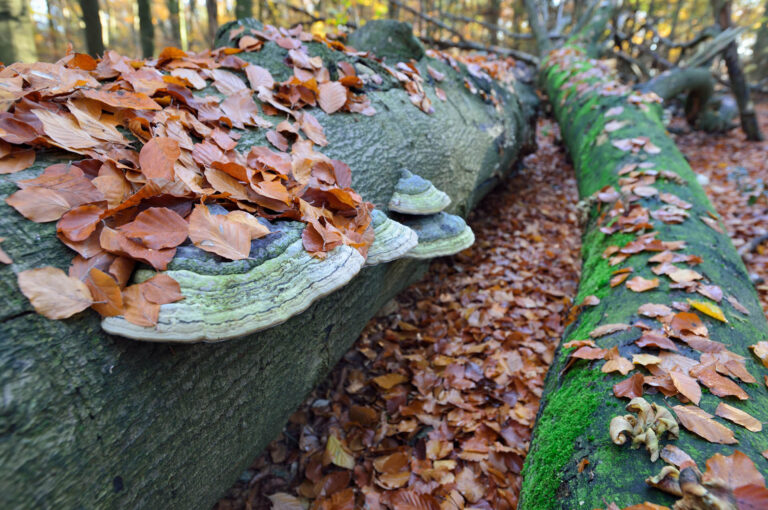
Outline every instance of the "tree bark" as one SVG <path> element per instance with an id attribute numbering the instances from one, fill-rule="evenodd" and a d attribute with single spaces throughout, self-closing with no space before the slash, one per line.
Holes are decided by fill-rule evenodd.
<path id="1" fill-rule="evenodd" d="M 176 47 L 181 48 L 182 44 L 182 38 L 180 17 L 179 0 L 167 0 L 167 5 L 169 12 L 169 19 L 171 44 Z"/>
<path id="2" fill-rule="evenodd" d="M 55 503 L 59 508 L 209 508 L 281 429 L 290 414 L 354 342 L 367 321 L 392 297 L 423 274 L 429 263 L 410 258 L 366 268 L 347 285 L 276 328 L 218 344 L 168 345 L 137 342 L 103 334 L 98 316 L 89 310 L 65 321 L 50 321 L 34 312 L 15 284 L 18 271 L 48 265 L 67 267 L 73 254 L 56 239 L 55 225 L 28 222 L 6 204 L 4 198 L 16 190 L 15 181 L 36 176 L 50 163 L 68 160 L 60 153 L 40 153 L 34 167 L 16 174 L 0 176 L 0 231 L 6 239 L 1 245 L 15 263 L 0 266 L 0 382 L 4 396 L 0 401 L 0 455 L 4 468 L 0 488 L 6 508 L 36 508 Z M 427 64 L 447 75 L 441 86 L 449 98 L 444 103 L 424 84 L 436 110 L 429 116 L 412 105 L 405 90 L 373 59 L 349 57 L 309 41 L 309 53 L 329 56 L 324 65 L 346 59 L 370 68 L 385 79 L 377 89 L 367 92 L 377 113 L 373 117 L 343 113 L 327 116 L 321 109 L 311 110 L 322 125 L 329 144 L 321 152 L 350 164 L 355 191 L 385 209 L 403 166 L 412 169 L 452 197 L 450 212 L 464 215 L 507 173 L 532 144 L 531 107 L 501 85 L 454 71 L 448 64 L 425 57 L 416 63 L 425 77 Z M 293 70 L 283 63 L 288 51 L 275 47 L 273 52 L 239 53 L 239 57 L 269 69 L 277 81 L 287 80 Z M 268 145 L 265 129 L 243 131 L 238 150 L 247 152 L 252 145 Z M 465 79 L 500 100 L 498 107 L 467 91 Z M 228 41 L 228 33 L 240 24 L 227 24 L 219 42 Z M 514 89 L 527 90 L 517 82 Z"/>
<path id="3" fill-rule="evenodd" d="M 218 28 L 218 19 L 217 0 L 206 0 L 206 8 L 208 20 L 208 30 L 209 44 L 212 44 L 214 39 L 215 39 Z"/>
<path id="4" fill-rule="evenodd" d="M 140 39 L 143 58 L 152 58 L 154 55 L 154 28 L 151 10 L 151 0 L 137 0 L 138 6 L 139 25 L 140 31 Z"/>
<path id="5" fill-rule="evenodd" d="M 34 33 L 30 14 L 30 4 L 25 0 L 0 0 L 0 62 L 8 65 L 16 61 L 31 62 L 37 59 L 37 54 L 34 39 Z"/>
<path id="6" fill-rule="evenodd" d="M 601 64 L 583 49 L 595 39 L 588 37 L 583 40 L 576 39 L 542 65 L 541 77 L 575 168 L 579 192 L 589 213 L 583 236 L 583 259 L 581 280 L 575 303 L 580 304 L 591 294 L 600 299 L 599 305 L 575 308 L 575 319 L 564 333 L 563 342 L 587 339 L 598 325 L 625 323 L 632 324 L 639 320 L 638 307 L 646 303 L 668 304 L 703 297 L 669 288 L 670 279 L 662 275 L 660 287 L 641 293 L 632 291 L 622 284 L 612 287 L 610 281 L 618 269 L 632 267 L 631 277 L 655 278 L 647 262 L 651 254 L 644 251 L 612 266 L 603 254 L 609 246 L 622 247 L 636 238 L 634 234 L 602 232 L 600 228 L 608 226 L 607 213 L 616 203 L 601 203 L 594 195 L 606 185 L 618 190 L 626 181 L 626 172 L 619 172 L 628 166 L 651 162 L 656 169 L 672 171 L 676 179 L 660 179 L 653 185 L 692 204 L 683 223 L 671 225 L 652 219 L 652 228 L 660 241 L 685 241 L 685 247 L 677 253 L 701 256 L 702 262 L 694 269 L 746 307 L 750 315 L 743 315 L 724 298 L 719 304 L 729 322 L 725 324 L 700 313 L 712 339 L 722 342 L 728 350 L 745 357 L 747 370 L 758 379 L 756 384 L 739 384 L 750 395 L 747 401 L 728 402 L 764 422 L 768 419 L 768 392 L 762 381 L 765 371 L 748 350 L 748 346 L 766 338 L 768 325 L 743 263 L 726 234 L 716 231 L 700 218 L 719 218 L 689 165 L 666 133 L 658 105 L 639 106 L 626 95 L 603 94 L 615 87 L 615 78 L 601 68 L 601 73 L 589 72 Z M 609 423 L 614 416 L 627 414 L 624 401 L 614 396 L 613 386 L 627 377 L 601 372 L 602 361 L 578 360 L 569 367 L 569 356 L 575 349 L 559 347 L 549 372 L 524 472 L 519 510 L 591 508 L 604 508 L 611 502 L 623 507 L 646 501 L 671 506 L 672 496 L 648 486 L 643 480 L 660 472 L 663 462 L 652 463 L 647 452 L 613 444 L 609 436 Z M 690 454 L 703 470 L 706 459 L 717 452 L 729 455 L 735 446 L 709 443 L 681 427 L 679 440 L 662 439 Z M 620 355 L 631 360 L 640 350 L 633 342 L 640 337 L 640 329 L 634 327 L 594 339 L 599 348 L 618 348 Z M 761 453 L 768 445 L 764 436 L 716 419 L 733 430 L 739 443 L 735 448 L 748 455 L 763 471 Z M 659 150 L 623 151 L 611 142 L 646 136 Z M 720 399 L 705 391 L 699 406 L 712 415 Z M 669 409 L 680 401 L 648 392 L 643 397 Z M 663 204 L 654 196 L 633 201 L 653 211 Z M 679 353 L 697 360 L 700 354 L 680 342 Z M 620 122 L 620 128 L 605 129 L 608 122 Z M 659 323 L 643 318 L 651 327 L 660 327 Z"/>
<path id="7" fill-rule="evenodd" d="M 753 46 L 753 60 L 755 68 L 754 75 L 758 80 L 762 80 L 768 77 L 768 1 L 766 1 L 764 6 L 761 25 L 758 30 L 755 42 Z"/>
<path id="8" fill-rule="evenodd" d="M 741 126 L 748 140 L 755 141 L 763 141 L 763 136 L 760 130 L 753 102 L 750 97 L 749 85 L 740 64 L 736 42 L 734 41 L 727 46 L 723 53 L 723 57 L 726 63 L 732 91 L 736 99 L 741 119 Z M 711 0 L 716 20 L 722 30 L 728 29 L 731 25 L 731 0 Z"/>
<path id="9" fill-rule="evenodd" d="M 83 18 L 86 44 L 88 53 L 95 57 L 104 54 L 104 46 L 101 22 L 99 13 L 100 13 L 98 0 L 79 0 Z"/>

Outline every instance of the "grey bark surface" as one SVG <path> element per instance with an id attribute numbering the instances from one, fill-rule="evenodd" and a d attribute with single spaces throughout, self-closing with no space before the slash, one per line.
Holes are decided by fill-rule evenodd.
<path id="1" fill-rule="evenodd" d="M 173 345 L 142 343 L 104 334 L 98 315 L 89 310 L 64 321 L 51 321 L 35 313 L 16 285 L 17 272 L 47 265 L 67 268 L 73 254 L 56 239 L 54 224 L 30 223 L 0 200 L 0 235 L 6 239 L 2 246 L 15 262 L 0 269 L 0 463 L 4 468 L 0 489 L 6 508 L 209 508 L 268 443 L 279 433 L 287 417 L 352 344 L 370 317 L 391 298 L 422 275 L 429 263 L 409 259 L 363 269 L 347 286 L 312 305 L 308 310 L 274 329 L 218 344 Z M 531 148 L 531 105 L 522 105 L 510 90 L 453 70 L 443 63 L 425 57 L 417 63 L 425 78 L 427 63 L 448 76 L 440 85 L 449 97 L 446 103 L 436 98 L 428 78 L 424 85 L 436 108 L 430 116 L 413 107 L 407 95 L 375 61 L 351 57 L 310 42 L 309 53 L 322 56 L 330 70 L 338 60 L 354 61 L 382 74 L 383 85 L 366 91 L 378 113 L 374 117 L 312 110 L 324 127 L 329 144 L 322 152 L 346 162 L 352 167 L 354 187 L 364 198 L 384 207 L 404 166 L 426 178 L 452 197 L 451 212 L 463 215 L 511 169 L 524 150 Z M 258 53 L 238 55 L 268 68 L 276 79 L 285 79 L 292 72 L 283 62 L 287 52 L 270 42 Z M 38 175 L 48 165 L 65 157 L 40 153 L 33 168 L 0 179 L 0 199 L 15 191 L 14 181 Z M 465 77 L 481 90 L 494 91 L 501 101 L 499 108 L 466 91 Z M 239 150 L 266 143 L 263 130 L 243 132 Z M 223 26 L 224 34 L 238 24 Z"/>

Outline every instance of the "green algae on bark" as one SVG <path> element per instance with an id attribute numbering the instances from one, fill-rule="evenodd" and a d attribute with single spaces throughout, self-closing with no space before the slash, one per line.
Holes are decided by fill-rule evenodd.
<path id="1" fill-rule="evenodd" d="M 670 280 L 662 275 L 660 287 L 640 294 L 622 285 L 611 287 L 609 282 L 614 270 L 633 267 L 632 276 L 657 277 L 650 270 L 648 251 L 637 253 L 612 266 L 603 254 L 609 246 L 623 246 L 636 235 L 602 229 L 601 216 L 610 205 L 594 199 L 595 193 L 607 186 L 620 189 L 626 182 L 627 165 L 642 165 L 660 171 L 670 171 L 652 183 L 659 193 L 670 193 L 691 204 L 688 218 L 678 225 L 652 220 L 657 240 L 687 242 L 682 253 L 700 256 L 703 261 L 694 268 L 709 282 L 720 287 L 725 296 L 734 296 L 750 313 L 742 314 L 724 299 L 719 303 L 729 323 L 725 323 L 700 314 L 709 331 L 709 337 L 724 344 L 727 349 L 746 358 L 746 368 L 758 381 L 753 384 L 740 384 L 750 397 L 745 401 L 718 398 L 705 389 L 699 407 L 712 414 L 720 400 L 744 410 L 762 422 L 768 420 L 768 392 L 762 381 L 765 370 L 748 351 L 748 346 L 768 337 L 768 325 L 742 262 L 726 234 L 717 231 L 701 218 L 717 218 L 716 213 L 684 157 L 667 135 L 660 118 L 660 108 L 647 97 L 618 87 L 602 63 L 588 58 L 581 47 L 573 44 L 553 53 L 543 66 L 542 78 L 575 168 L 580 195 L 589 211 L 583 236 L 583 265 L 577 303 L 593 293 L 601 300 L 597 306 L 583 307 L 564 335 L 563 342 L 586 339 L 597 325 L 616 323 L 632 324 L 639 319 L 637 311 L 640 304 L 681 302 L 702 297 L 670 286 Z M 601 361 L 579 360 L 566 369 L 572 349 L 560 347 L 547 377 L 542 402 L 524 470 L 520 509 L 583 508 L 603 508 L 613 501 L 621 507 L 646 501 L 670 506 L 675 500 L 669 495 L 646 485 L 645 479 L 659 472 L 664 462 L 651 463 L 646 452 L 612 444 L 609 435 L 609 420 L 622 413 L 626 402 L 614 396 L 612 387 L 625 377 L 600 372 Z M 760 452 L 768 448 L 768 437 L 723 421 L 733 431 L 740 444 L 734 446 L 709 443 L 681 427 L 681 439 L 671 442 L 691 455 L 701 468 L 714 452 L 728 455 L 737 449 L 748 455 L 765 475 L 768 471 Z M 633 342 L 642 334 L 637 326 L 595 339 L 598 348 L 618 348 L 620 355 L 630 359 L 642 350 Z M 647 137 L 649 150 L 621 150 L 613 142 L 636 139 L 641 146 Z M 633 202 L 652 210 L 664 205 L 656 194 Z M 646 399 L 670 407 L 678 403 L 675 397 L 665 398 L 660 394 L 645 395 Z M 700 353 L 680 343 L 680 353 L 698 360 Z"/>

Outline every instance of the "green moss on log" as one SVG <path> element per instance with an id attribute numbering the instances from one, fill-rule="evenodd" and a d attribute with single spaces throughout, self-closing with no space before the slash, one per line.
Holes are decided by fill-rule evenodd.
<path id="1" fill-rule="evenodd" d="M 685 253 L 699 255 L 704 260 L 695 270 L 744 305 L 751 314 L 743 315 L 724 300 L 720 304 L 728 320 L 728 324 L 704 317 L 712 339 L 724 343 L 728 349 L 747 358 L 746 367 L 759 382 L 739 385 L 750 395 L 746 402 L 717 398 L 704 388 L 700 407 L 712 414 L 718 402 L 725 401 L 747 412 L 764 423 L 768 418 L 768 392 L 762 380 L 766 371 L 747 350 L 748 346 L 768 337 L 768 326 L 743 264 L 727 236 L 717 232 L 698 218 L 715 212 L 689 165 L 664 130 L 657 104 L 641 108 L 627 101 L 627 95 L 601 95 L 593 90 L 577 90 L 578 84 L 567 85 L 573 76 L 594 67 L 595 62 L 583 57 L 566 70 L 546 63 L 543 79 L 564 139 L 574 163 L 581 197 L 586 199 L 608 184 L 619 189 L 618 171 L 628 163 L 652 162 L 657 170 L 670 170 L 683 179 L 681 183 L 661 178 L 653 185 L 661 192 L 673 193 L 693 205 L 688 219 L 679 225 L 654 224 L 659 240 L 686 240 Z M 614 445 L 607 434 L 611 417 L 623 413 L 624 403 L 613 395 L 612 386 L 625 378 L 617 374 L 604 374 L 600 371 L 601 361 L 577 361 L 561 376 L 571 350 L 559 349 L 548 375 L 538 419 L 525 467 L 520 510 L 602 508 L 612 501 L 623 507 L 645 501 L 668 505 L 675 501 L 668 495 L 645 484 L 644 479 L 659 472 L 662 462 L 652 463 L 644 452 Z M 635 268 L 631 276 L 656 277 L 650 270 L 647 253 L 635 254 L 613 268 L 601 255 L 609 245 L 622 246 L 635 235 L 602 233 L 597 223 L 599 204 L 592 205 L 583 237 L 583 265 L 577 303 L 592 293 L 601 299 L 599 305 L 582 309 L 575 323 L 567 329 L 563 341 L 586 339 L 597 324 L 631 323 L 638 318 L 637 308 L 644 303 L 669 303 L 695 297 L 680 290 L 670 289 L 666 277 L 658 289 L 638 294 L 621 285 L 611 289 L 609 282 L 612 271 L 627 267 Z M 683 429 L 679 440 L 672 443 L 688 452 L 701 467 L 713 453 L 731 454 L 734 447 L 709 443 Z M 739 442 L 736 448 L 748 455 L 763 473 L 767 473 L 766 462 L 759 453 L 768 447 L 768 437 L 728 423 Z M 642 350 L 633 343 L 641 334 L 637 327 L 596 339 L 597 346 L 607 348 L 617 347 L 622 356 L 629 358 Z M 662 150 L 657 154 L 624 152 L 611 145 L 612 140 L 646 136 Z M 643 198 L 640 203 L 652 210 L 663 204 L 657 197 Z M 607 121 L 624 121 L 624 127 L 610 133 L 604 130 Z M 698 352 L 680 345 L 681 354 L 698 360 Z M 607 110 L 621 105 L 623 111 L 606 119 Z M 587 78 L 590 85 L 599 85 L 605 76 Z M 590 463 L 579 473 L 578 465 L 585 457 Z M 664 405 L 660 394 L 645 397 Z"/>

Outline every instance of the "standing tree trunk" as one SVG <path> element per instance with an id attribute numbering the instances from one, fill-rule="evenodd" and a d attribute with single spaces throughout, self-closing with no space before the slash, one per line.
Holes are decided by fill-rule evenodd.
<path id="1" fill-rule="evenodd" d="M 0 61 L 7 65 L 17 61 L 31 62 L 37 60 L 37 54 L 35 46 L 33 28 L 30 15 L 30 3 L 26 0 L 0 0 Z"/>
<path id="2" fill-rule="evenodd" d="M 79 0 L 85 27 L 85 38 L 88 53 L 95 57 L 104 54 L 104 46 L 101 21 L 100 20 L 100 12 L 98 0 Z"/>
<path id="3" fill-rule="evenodd" d="M 500 26 L 501 8 L 501 0 L 490 0 L 486 16 L 486 21 L 490 24 L 496 26 Z M 490 44 L 495 47 L 499 42 L 499 35 L 497 30 L 489 27 L 490 37 Z"/>
<path id="4" fill-rule="evenodd" d="M 138 4 L 138 11 L 140 30 L 140 38 L 143 58 L 152 58 L 154 55 L 154 28 L 152 20 L 151 7 L 151 0 L 137 0 Z"/>
<path id="5" fill-rule="evenodd" d="M 56 34 L 56 30 L 54 24 L 53 0 L 46 0 L 47 22 L 48 28 L 50 49 L 54 50 L 56 48 L 58 39 Z"/>
<path id="6" fill-rule="evenodd" d="M 208 20 L 208 29 L 209 45 L 212 45 L 214 38 L 215 40 L 216 33 L 218 29 L 218 19 L 217 0 L 206 0 L 206 8 Z"/>
<path id="7" fill-rule="evenodd" d="M 757 80 L 762 80 L 768 77 L 768 1 L 766 1 L 764 7 L 762 18 L 762 22 L 758 30 L 755 42 L 753 46 L 753 61 L 756 68 L 754 75 Z"/>
<path id="8" fill-rule="evenodd" d="M 180 20 L 179 11 L 179 0 L 167 0 L 167 4 L 169 11 L 169 18 L 171 42 L 172 45 L 180 48 L 182 45 L 182 41 Z"/>
<path id="9" fill-rule="evenodd" d="M 237 19 L 249 18 L 253 16 L 253 0 L 236 0 L 235 7 L 235 15 Z"/>
<path id="10" fill-rule="evenodd" d="M 740 114 L 742 128 L 748 140 L 755 141 L 763 140 L 757 120 L 754 104 L 751 100 L 749 88 L 747 81 L 740 64 L 735 40 L 727 46 L 723 53 L 727 67 L 731 85 L 731 89 L 736 99 Z M 716 21 L 721 29 L 725 30 L 731 26 L 731 0 L 712 0 L 712 4 Z"/>
<path id="11" fill-rule="evenodd" d="M 614 385 L 631 377 L 645 387 L 644 398 L 677 414 L 684 397 L 665 397 L 649 385 L 657 383 L 644 368 L 629 361 L 637 354 L 680 355 L 665 370 L 680 370 L 680 376 L 697 377 L 688 367 L 705 361 L 704 354 L 727 350 L 745 359 L 746 370 L 757 379 L 753 384 L 733 380 L 749 399 L 727 402 L 764 422 L 768 420 L 768 392 L 763 382 L 764 370 L 747 347 L 767 338 L 768 325 L 746 270 L 687 161 L 667 135 L 658 105 L 646 103 L 635 93 L 613 93 L 622 89 L 607 65 L 584 48 L 595 46 L 596 37 L 584 37 L 555 52 L 542 64 L 541 77 L 574 165 L 580 194 L 588 214 L 583 236 L 583 265 L 573 322 L 567 328 L 562 342 L 592 338 L 598 348 L 617 351 L 630 365 L 630 374 L 604 373 L 604 360 L 570 359 L 576 348 L 559 346 L 545 383 L 542 401 L 524 470 L 519 510 L 605 508 L 611 503 L 623 507 L 647 501 L 672 507 L 673 497 L 647 485 L 645 479 L 659 473 L 664 463 L 651 461 L 648 452 L 613 443 L 608 432 L 612 418 L 626 414 L 624 401 L 615 395 Z M 638 311 L 640 306 L 651 303 L 670 320 L 678 312 L 673 303 L 705 302 L 705 297 L 674 284 L 669 271 L 653 274 L 648 250 L 666 249 L 695 265 L 695 277 L 722 291 L 722 301 L 705 303 L 721 308 L 727 323 L 689 308 L 710 337 L 699 343 L 672 342 L 665 335 L 680 335 Z M 739 445 L 709 443 L 681 426 L 679 439 L 659 438 L 659 449 L 668 443 L 688 453 L 703 471 L 706 460 L 715 453 L 730 455 L 738 448 L 764 471 L 761 453 L 768 445 L 765 437 L 716 418 L 717 426 L 731 428 Z M 635 343 L 643 334 L 638 325 L 665 331 L 658 334 L 678 351 L 650 350 Z M 638 293 L 617 279 L 623 270 L 630 278 L 657 279 L 658 286 Z M 661 219 L 666 206 L 661 197 L 687 208 L 679 223 Z M 712 414 L 722 399 L 704 391 L 698 408 Z M 654 231 L 657 245 L 651 249 L 639 235 Z M 603 32 L 605 22 L 585 28 L 592 36 Z M 688 264 L 679 261 L 675 267 L 689 271 Z M 650 224 L 641 228 L 637 220 Z"/>

